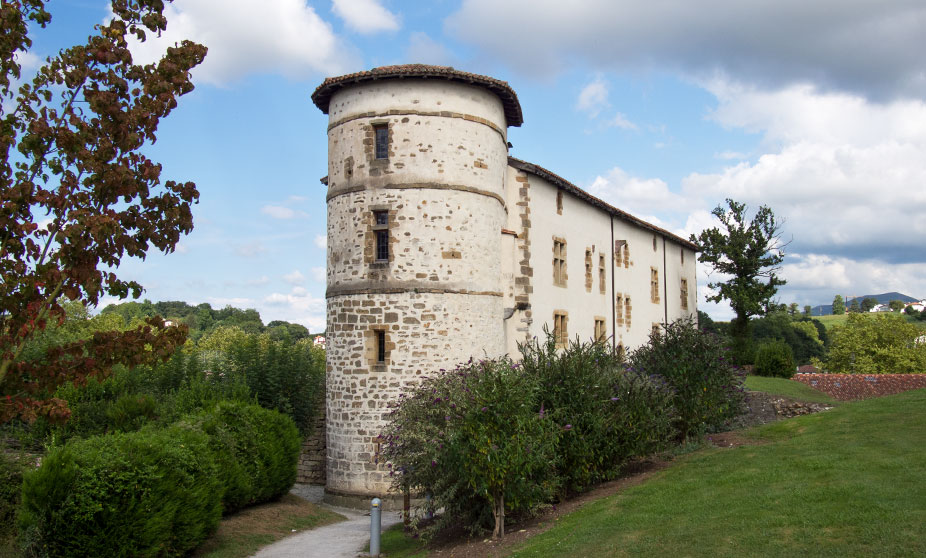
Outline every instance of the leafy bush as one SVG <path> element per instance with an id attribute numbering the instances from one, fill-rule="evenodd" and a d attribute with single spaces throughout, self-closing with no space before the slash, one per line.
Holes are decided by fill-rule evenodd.
<path id="1" fill-rule="evenodd" d="M 837 326 L 833 328 L 831 345 L 824 366 L 828 372 L 869 374 L 888 373 L 919 373 L 926 372 L 926 344 L 917 341 L 924 333 L 914 325 L 909 323 L 900 315 L 880 313 L 875 315 L 865 314 L 850 314 L 844 326 Z"/>
<path id="2" fill-rule="evenodd" d="M 10 455 L 0 450 L 0 541 L 12 537 L 15 523 L 14 518 L 19 505 L 23 474 L 28 470 L 25 460 L 20 456 Z"/>
<path id="3" fill-rule="evenodd" d="M 548 333 L 543 344 L 536 339 L 519 347 L 523 356 L 522 365 L 525 373 L 531 375 L 543 388 L 540 393 L 540 409 L 559 425 L 572 425 L 561 437 L 556 447 L 556 469 L 564 489 L 569 492 L 581 491 L 594 484 L 614 477 L 629 458 L 650 453 L 666 443 L 672 434 L 671 395 L 663 382 L 625 373 L 622 357 L 613 353 L 607 344 L 571 342 L 565 349 L 557 350 L 554 337 Z"/>
<path id="4" fill-rule="evenodd" d="M 278 412 L 261 408 L 256 405 L 224 400 L 208 411 L 187 417 L 179 423 L 179 427 L 204 432 L 209 438 L 209 446 L 215 456 L 225 488 L 222 500 L 225 513 L 231 513 L 246 506 L 274 499 L 286 493 L 296 480 L 297 466 L 301 445 L 301 436 L 290 418 Z"/>
<path id="5" fill-rule="evenodd" d="M 37 556 L 180 556 L 196 546 L 216 528 L 221 512 L 222 488 L 217 467 L 205 435 L 182 428 L 154 429 L 74 440 L 49 452 L 38 469 L 25 475 L 19 519 L 21 534 L 28 553 Z"/>
<path id="6" fill-rule="evenodd" d="M 795 374 L 795 368 L 791 348 L 788 344 L 780 340 L 773 340 L 762 343 L 759 347 L 757 351 L 754 373 L 760 376 L 790 378 Z"/>
<path id="7" fill-rule="evenodd" d="M 494 519 L 496 534 L 503 534 L 505 510 L 530 510 L 550 499 L 555 489 L 554 462 L 555 445 L 561 432 L 571 426 L 558 424 L 547 414 L 539 412 L 541 387 L 536 376 L 524 374 L 508 359 L 468 362 L 454 370 L 427 379 L 400 398 L 381 437 L 382 445 L 380 458 L 389 461 L 396 490 L 431 494 L 428 511 L 445 510 L 432 529 L 437 530 L 449 524 L 463 523 L 478 531 Z"/>
<path id="8" fill-rule="evenodd" d="M 727 420 L 741 414 L 745 404 L 745 394 L 742 384 L 745 374 L 730 363 L 727 351 L 717 336 L 699 331 L 690 320 L 680 320 L 666 326 L 661 332 L 652 334 L 649 343 L 632 352 L 629 358 L 632 370 L 642 374 L 663 376 L 676 393 L 673 402 L 677 413 L 676 426 L 680 436 L 684 438 L 721 428 Z"/>

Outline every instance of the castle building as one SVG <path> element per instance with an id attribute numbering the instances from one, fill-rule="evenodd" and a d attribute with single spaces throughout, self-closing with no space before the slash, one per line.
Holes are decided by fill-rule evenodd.
<path id="1" fill-rule="evenodd" d="M 542 167 L 509 156 L 507 128 L 523 124 L 522 110 L 515 92 L 505 81 L 438 66 L 401 64 L 327 79 L 313 92 L 312 101 L 329 117 L 327 195 L 327 449 L 326 494 L 332 502 L 387 495 L 389 472 L 376 461 L 378 436 L 390 403 L 422 377 L 478 356 L 518 355 L 517 345 L 550 329 L 562 345 L 575 338 L 604 340 L 618 348 L 633 348 L 645 342 L 654 327 L 696 314 L 695 244 L 609 205 Z"/>

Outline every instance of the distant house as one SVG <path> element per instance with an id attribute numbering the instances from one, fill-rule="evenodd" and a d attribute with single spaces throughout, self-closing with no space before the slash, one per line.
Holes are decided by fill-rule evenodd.
<path id="1" fill-rule="evenodd" d="M 318 335 L 314 337 L 313 343 L 315 346 L 319 346 L 324 349 L 325 347 L 326 349 L 326 340 L 325 336 L 321 335 Z"/>
<path id="2" fill-rule="evenodd" d="M 920 302 L 915 302 L 907 304 L 904 308 L 911 308 L 919 312 L 922 312 L 926 306 L 926 301 L 918 301 Z"/>

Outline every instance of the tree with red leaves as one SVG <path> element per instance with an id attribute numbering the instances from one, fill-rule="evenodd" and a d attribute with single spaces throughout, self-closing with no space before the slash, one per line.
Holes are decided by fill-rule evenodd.
<path id="1" fill-rule="evenodd" d="M 193 226 L 191 207 L 199 198 L 193 182 L 161 181 L 161 166 L 139 151 L 156 141 L 157 124 L 177 106 L 177 98 L 193 90 L 189 71 L 204 60 L 206 47 L 186 41 L 169 49 L 157 64 L 134 64 L 128 43 L 167 29 L 162 0 L 112 0 L 113 19 L 97 28 L 84 45 L 71 47 L 48 59 L 32 80 L 17 87 L 22 73 L 17 53 L 27 52 L 32 43 L 28 35 L 29 25 L 47 26 L 52 20 L 43 0 L 9 0 L 0 5 L 0 260 L 0 424 L 17 417 L 29 421 L 41 415 L 53 420 L 66 420 L 70 413 L 65 402 L 51 395 L 63 382 L 85 383 L 88 378 L 104 378 L 118 364 L 129 366 L 165 359 L 186 339 L 186 328 L 167 327 L 159 317 L 151 318 L 143 326 L 127 331 L 95 332 L 92 338 L 49 347 L 40 358 L 24 359 L 24 348 L 51 323 L 62 323 L 66 316 L 62 304 L 70 300 L 95 306 L 102 295 L 139 297 L 143 288 L 137 282 L 120 279 L 114 271 L 125 256 L 144 258 L 150 246 L 168 254 Z"/>

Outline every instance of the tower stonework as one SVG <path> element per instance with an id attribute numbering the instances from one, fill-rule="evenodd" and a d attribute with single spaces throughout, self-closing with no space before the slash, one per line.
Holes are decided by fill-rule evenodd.
<path id="1" fill-rule="evenodd" d="M 389 404 L 421 377 L 476 355 L 498 356 L 506 353 L 501 233 L 509 219 L 504 188 L 508 162 L 507 126 L 521 124 L 521 111 L 514 92 L 503 82 L 442 67 L 411 65 L 388 67 L 326 80 L 313 94 L 313 102 L 329 115 L 327 201 L 327 495 L 332 502 L 386 495 L 390 482 L 387 468 L 377 461 L 377 437 L 385 423 Z"/>

